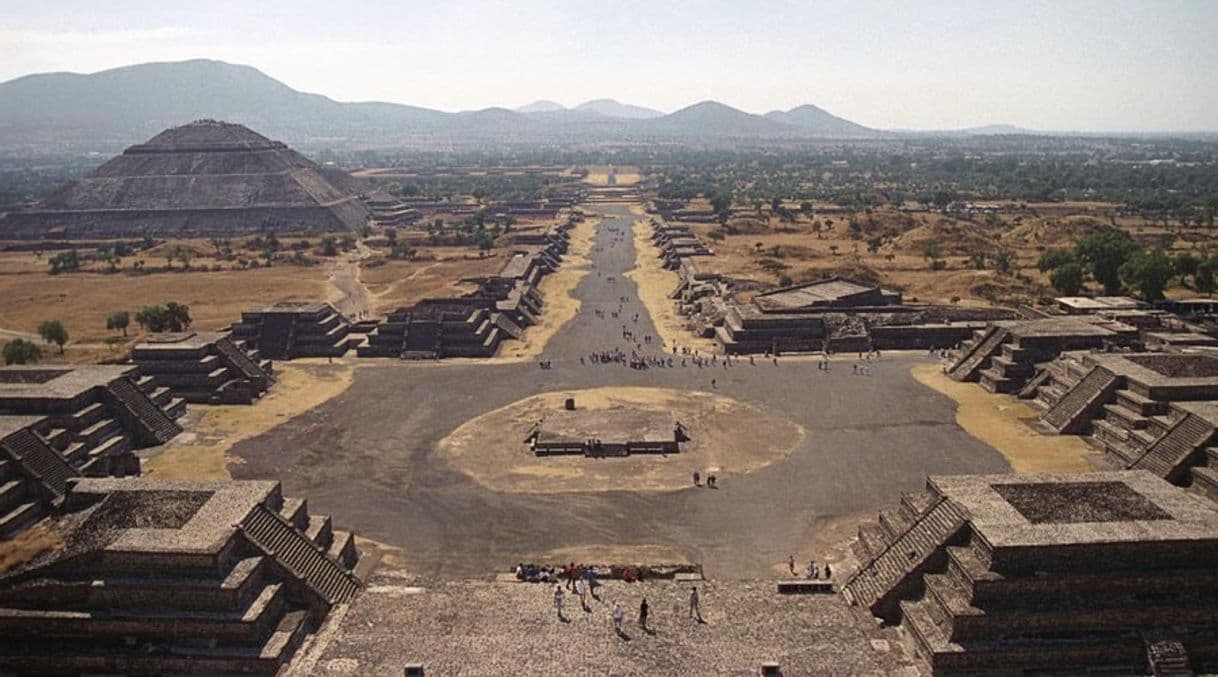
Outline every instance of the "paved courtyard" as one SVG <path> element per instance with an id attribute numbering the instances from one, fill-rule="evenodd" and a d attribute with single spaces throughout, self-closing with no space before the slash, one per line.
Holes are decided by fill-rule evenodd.
<path id="1" fill-rule="evenodd" d="M 553 586 L 538 584 L 500 584 L 481 582 L 416 583 L 393 575 L 377 575 L 353 605 L 342 614 L 296 664 L 296 673 L 334 677 L 353 675 L 400 675 L 407 663 L 422 663 L 428 675 L 757 675 L 763 662 L 777 662 L 785 675 L 927 675 L 927 669 L 893 628 L 879 628 L 836 595 L 776 595 L 773 582 L 708 582 L 699 586 L 703 624 L 689 617 L 689 586 L 670 582 L 607 583 L 584 612 L 573 594 L 564 597 L 565 622 L 558 619 L 553 602 Z M 626 611 L 622 637 L 613 632 L 611 610 L 619 601 Z M 639 602 L 645 597 L 650 607 L 649 632 L 637 626 Z"/>
<path id="2" fill-rule="evenodd" d="M 635 343 L 622 339 L 622 323 L 637 337 L 657 334 L 632 282 L 621 274 L 634 266 L 633 216 L 625 207 L 606 206 L 586 275 L 572 293 L 582 304 L 579 314 L 549 342 L 541 359 L 553 362 L 545 371 L 536 364 L 414 363 L 391 360 L 360 360 L 353 385 L 341 395 L 277 428 L 235 446 L 230 470 L 235 478 L 282 478 L 287 494 L 308 496 L 311 510 L 333 514 L 339 526 L 399 549 L 407 571 L 434 580 L 484 579 L 521 561 L 542 561 L 600 547 L 665 553 L 702 564 L 708 578 L 751 579 L 773 575 L 793 552 L 802 560 L 825 559 L 825 544 L 849 532 L 854 518 L 895 502 L 899 491 L 919 489 L 926 474 L 1007 472 L 1010 467 L 996 451 L 966 434 L 954 421 L 955 403 L 914 381 L 908 370 L 925 358 L 913 355 L 885 355 L 868 376 L 854 375 L 849 362 L 836 362 L 827 374 L 813 360 L 780 358 L 777 365 L 758 357 L 754 366 L 744 359 L 730 366 L 631 369 L 623 365 L 581 365 L 580 358 L 594 351 L 621 349 L 629 354 Z M 718 491 L 690 486 L 676 490 L 635 491 L 597 487 L 551 492 L 493 490 L 454 468 L 437 452 L 437 443 L 470 419 L 541 392 L 612 386 L 644 386 L 713 392 L 794 422 L 807 433 L 791 453 L 750 473 L 734 472 L 729 460 L 721 466 Z M 486 446 L 513 445 L 523 449 L 524 430 L 503 430 L 486 438 Z M 610 318 L 621 297 L 626 298 L 620 319 Z M 660 346 L 643 346 L 649 353 L 661 353 Z M 613 458 L 587 461 L 612 465 Z"/>

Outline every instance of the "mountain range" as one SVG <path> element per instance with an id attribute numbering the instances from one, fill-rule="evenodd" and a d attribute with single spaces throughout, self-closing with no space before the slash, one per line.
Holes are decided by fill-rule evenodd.
<path id="1" fill-rule="evenodd" d="M 571 109 L 544 99 L 514 110 L 495 108 L 453 113 L 388 102 L 340 102 L 318 94 L 300 92 L 250 66 L 200 60 L 132 65 L 91 74 L 51 73 L 24 76 L 0 84 L 0 145 L 8 148 L 89 144 L 100 148 L 133 143 L 169 127 L 200 119 L 219 119 L 244 124 L 264 134 L 290 142 L 373 144 L 516 141 L 577 141 L 683 139 L 772 139 L 877 137 L 886 134 L 837 117 L 811 105 L 757 116 L 711 100 L 668 113 L 607 99 L 590 100 Z"/>

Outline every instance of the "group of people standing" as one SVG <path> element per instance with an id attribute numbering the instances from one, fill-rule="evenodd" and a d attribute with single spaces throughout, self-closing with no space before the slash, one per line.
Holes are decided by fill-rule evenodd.
<path id="1" fill-rule="evenodd" d="M 599 599 L 582 578 L 574 582 L 574 594 L 578 596 L 583 611 L 587 613 L 593 612 L 586 601 L 589 594 L 599 601 Z M 612 628 L 618 636 L 625 637 L 623 626 L 625 618 L 625 609 L 620 601 L 616 601 L 611 611 Z M 699 623 L 704 623 L 700 608 L 700 595 L 697 586 L 691 586 L 689 598 L 689 618 L 694 619 Z M 564 612 L 564 602 L 566 595 L 563 584 L 555 585 L 553 593 L 553 601 L 558 619 L 563 622 L 569 622 Z M 645 596 L 640 601 L 637 616 L 638 626 L 646 632 L 653 633 L 649 625 L 651 608 Z"/>

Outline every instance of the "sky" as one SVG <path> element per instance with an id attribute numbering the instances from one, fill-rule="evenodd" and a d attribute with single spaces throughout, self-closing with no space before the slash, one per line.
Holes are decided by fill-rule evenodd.
<path id="1" fill-rule="evenodd" d="M 516 107 L 544 97 L 571 106 L 593 98 L 608 97 L 669 112 L 709 98 L 755 113 L 812 103 L 860 124 L 883 129 L 951 129 L 1001 123 L 1052 131 L 1212 131 L 1218 129 L 1218 0 L 1050 0 L 882 2 L 625 0 L 476 2 L 461 0 L 336 1 L 294 0 L 0 0 L 0 82 L 31 73 L 55 71 L 90 72 L 142 62 L 209 58 L 250 65 L 295 88 L 344 101 L 382 100 L 453 111 L 497 106 Z"/>

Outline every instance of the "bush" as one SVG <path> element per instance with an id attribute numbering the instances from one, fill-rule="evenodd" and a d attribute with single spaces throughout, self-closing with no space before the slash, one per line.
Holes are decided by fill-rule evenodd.
<path id="1" fill-rule="evenodd" d="M 39 361 L 42 355 L 41 349 L 35 344 L 22 338 L 17 338 L 5 343 L 3 350 L 3 355 L 6 365 L 33 363 Z"/>

